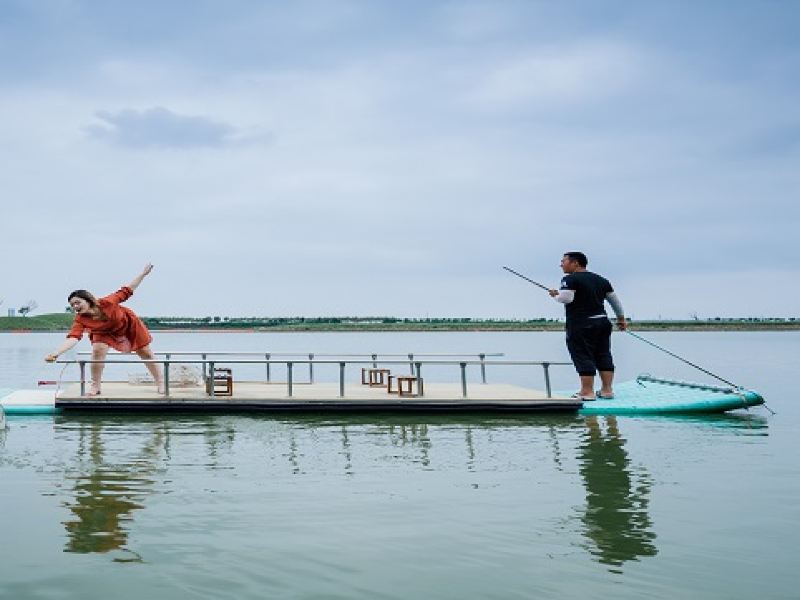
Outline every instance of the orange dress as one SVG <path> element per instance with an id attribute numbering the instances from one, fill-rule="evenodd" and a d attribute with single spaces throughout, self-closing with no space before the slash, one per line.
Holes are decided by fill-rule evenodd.
<path id="1" fill-rule="evenodd" d="M 136 351 L 149 345 L 152 341 L 152 337 L 145 325 L 132 310 L 119 304 L 132 297 L 133 291 L 129 286 L 124 286 L 114 293 L 98 300 L 98 306 L 107 319 L 99 320 L 92 317 L 76 314 L 74 322 L 66 337 L 81 340 L 84 331 L 88 331 L 91 343 L 104 343 L 120 352 L 129 352 Z"/>

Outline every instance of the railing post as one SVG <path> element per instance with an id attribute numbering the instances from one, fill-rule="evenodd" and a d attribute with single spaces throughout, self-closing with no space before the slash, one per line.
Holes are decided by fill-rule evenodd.
<path id="1" fill-rule="evenodd" d="M 546 388 L 547 398 L 551 398 L 552 396 L 551 385 L 549 373 L 549 368 L 550 364 L 547 362 L 543 362 L 542 365 L 544 372 L 545 384 Z"/>
<path id="2" fill-rule="evenodd" d="M 467 396 L 467 390 L 466 369 L 466 365 L 465 361 L 460 363 L 461 379 L 462 391 L 462 395 L 465 399 Z"/>
<path id="3" fill-rule="evenodd" d="M 165 397 L 169 397 L 169 362 L 171 359 L 171 353 L 166 353 L 165 356 L 164 368 L 165 384 Z"/>
<path id="4" fill-rule="evenodd" d="M 170 366 L 169 355 L 167 355 L 167 359 L 165 359 L 164 364 L 164 396 L 168 398 L 170 393 L 169 382 L 169 378 Z"/>
<path id="5" fill-rule="evenodd" d="M 482 383 L 485 384 L 487 383 L 486 376 L 486 369 L 485 360 L 486 356 L 485 353 L 480 353 L 479 356 L 481 363 L 481 371 Z"/>
<path id="6" fill-rule="evenodd" d="M 215 361 L 209 361 L 209 394 L 212 399 L 215 395 L 214 384 L 214 377 Z"/>
<path id="7" fill-rule="evenodd" d="M 312 385 L 314 382 L 314 367 L 313 362 L 314 356 L 313 352 L 308 355 L 309 359 L 309 380 Z"/>
<path id="8" fill-rule="evenodd" d="M 373 366 L 373 368 L 377 368 L 377 354 L 372 354 Z"/>
<path id="9" fill-rule="evenodd" d="M 414 373 L 414 363 L 413 365 L 414 354 L 409 352 L 408 356 L 409 360 L 409 364 L 411 375 L 415 374 Z"/>
<path id="10" fill-rule="evenodd" d="M 415 361 L 416 377 L 419 379 L 421 379 L 421 362 L 417 361 L 416 363 Z"/>
<path id="11" fill-rule="evenodd" d="M 207 355 L 208 354 L 204 353 L 200 355 L 203 362 L 202 365 L 202 372 L 203 380 L 206 381 L 207 379 L 207 362 L 206 364 Z"/>
<path id="12" fill-rule="evenodd" d="M 287 362 L 287 393 L 288 397 L 292 397 L 293 387 L 293 362 Z"/>
<path id="13" fill-rule="evenodd" d="M 340 361 L 339 366 L 340 373 L 339 374 L 339 396 L 344 398 L 345 392 L 345 363 Z"/>
<path id="14" fill-rule="evenodd" d="M 79 361 L 80 377 L 80 395 L 83 396 L 85 395 L 85 383 L 86 383 L 85 379 L 86 361 Z"/>
<path id="15" fill-rule="evenodd" d="M 271 366 L 270 362 L 267 362 L 266 365 L 266 377 L 267 383 L 271 383 Z M 265 353 L 265 360 L 270 361 L 271 355 L 270 353 Z"/>

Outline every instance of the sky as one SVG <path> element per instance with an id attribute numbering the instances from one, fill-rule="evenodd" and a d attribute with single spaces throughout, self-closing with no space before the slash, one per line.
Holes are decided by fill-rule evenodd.
<path id="1" fill-rule="evenodd" d="M 3 249 L 0 312 L 35 298 L 39 313 L 64 311 L 67 293 L 81 287 L 103 296 L 131 280 L 148 261 L 156 266 L 128 304 L 144 316 L 360 316 L 531 318 L 563 316 L 563 308 L 538 289 L 500 269 L 505 264 L 547 285 L 558 286 L 560 255 L 576 249 L 588 254 L 591 269 L 609 278 L 631 317 L 800 316 L 800 264 L 795 246 L 800 224 L 800 3 L 793 1 L 413 1 L 160 1 L 0 0 L 0 237 Z"/>

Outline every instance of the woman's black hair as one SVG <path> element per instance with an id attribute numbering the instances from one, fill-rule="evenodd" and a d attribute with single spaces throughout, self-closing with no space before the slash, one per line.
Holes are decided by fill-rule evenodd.
<path id="1" fill-rule="evenodd" d="M 86 290 L 80 289 L 76 290 L 69 294 L 68 299 L 68 303 L 75 297 L 80 298 L 88 302 L 91 307 L 97 307 L 97 300 L 93 294 Z"/>

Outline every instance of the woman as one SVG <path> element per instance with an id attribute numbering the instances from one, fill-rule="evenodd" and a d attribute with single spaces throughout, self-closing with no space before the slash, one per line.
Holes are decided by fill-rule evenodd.
<path id="1" fill-rule="evenodd" d="M 135 352 L 144 360 L 155 360 L 154 354 L 150 348 L 152 337 L 144 324 L 133 311 L 119 304 L 129 298 L 145 277 L 152 271 L 153 265 L 148 263 L 140 275 L 111 295 L 98 299 L 86 290 L 75 290 L 68 296 L 68 303 L 75 313 L 75 319 L 72 327 L 67 335 L 67 341 L 55 352 L 45 357 L 46 361 L 53 362 L 62 354 L 76 345 L 82 337 L 84 331 L 88 330 L 92 348 L 92 361 L 104 361 L 110 347 L 122 353 Z M 92 362 L 91 367 L 91 383 L 87 396 L 97 396 L 101 394 L 101 380 L 104 367 L 104 362 Z M 146 366 L 154 378 L 159 393 L 164 394 L 164 386 L 161 368 L 157 363 L 145 362 Z"/>

